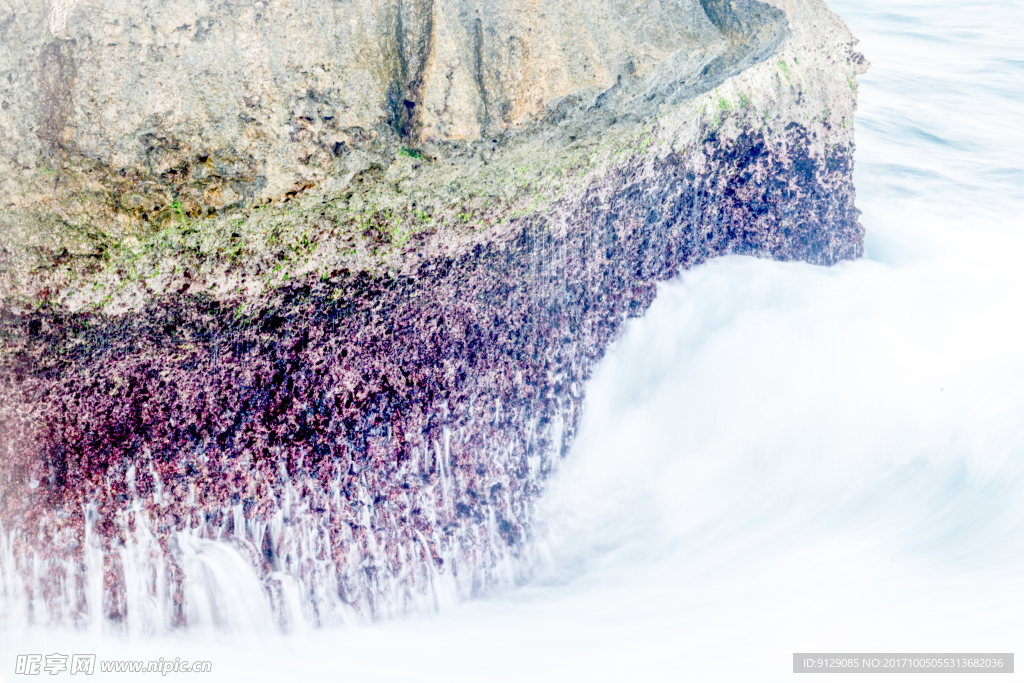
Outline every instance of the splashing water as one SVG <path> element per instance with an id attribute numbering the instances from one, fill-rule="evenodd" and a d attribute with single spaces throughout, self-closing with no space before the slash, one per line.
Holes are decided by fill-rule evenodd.
<path id="1" fill-rule="evenodd" d="M 510 593 L 444 608 L 440 614 L 280 636 L 247 627 L 270 623 L 264 606 L 231 568 L 236 559 L 199 537 L 186 544 L 202 623 L 233 623 L 235 631 L 152 637 L 143 630 L 118 639 L 95 632 L 13 632 L 0 645 L 0 663 L 22 652 L 95 652 L 106 659 L 211 659 L 217 680 L 347 679 L 364 681 L 599 680 L 788 680 L 794 651 L 1012 651 L 1024 634 L 1024 419 L 1024 271 L 1017 262 L 1024 249 L 1024 99 L 1024 62 L 1018 56 L 1024 9 L 1012 2 L 931 3 L 903 0 L 898 3 L 832 3 L 853 28 L 873 66 L 861 82 L 856 179 L 868 235 L 866 260 L 828 269 L 734 257 L 713 261 L 665 285 L 645 317 L 632 323 L 592 378 L 579 437 L 541 502 L 533 581 Z"/>

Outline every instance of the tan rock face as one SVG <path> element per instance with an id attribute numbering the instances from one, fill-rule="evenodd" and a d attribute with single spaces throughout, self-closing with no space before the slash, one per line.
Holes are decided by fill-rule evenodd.
<path id="1" fill-rule="evenodd" d="M 451 248 L 459 225 L 472 233 L 465 207 L 494 194 L 521 213 L 547 204 L 533 195 L 555 192 L 539 170 L 546 167 L 554 184 L 568 183 L 565 170 L 596 149 L 618 156 L 649 152 L 652 125 L 688 102 L 706 114 L 736 106 L 757 126 L 795 117 L 823 123 L 822 113 L 791 112 L 773 90 L 790 89 L 795 105 L 817 90 L 823 68 L 836 83 L 849 84 L 852 38 L 821 0 L 681 0 L 634 4 L 613 0 L 0 0 L 0 299 L 47 300 L 64 291 L 77 300 L 79 284 L 114 266 L 117 255 L 149 244 L 170 228 L 195 230 L 205 246 L 251 233 L 270 269 L 285 257 L 264 231 L 295 223 L 287 205 L 250 231 L 249 213 L 304 195 L 302 202 L 361 196 L 355 203 L 387 216 L 412 216 L 394 229 L 397 251 L 414 228 L 449 216 L 436 241 Z M 846 139 L 852 86 L 844 85 L 824 99 L 829 127 L 818 141 Z M 752 82 L 732 105 L 716 95 L 709 105 L 696 100 L 739 74 Z M 789 69 L 809 69 L 808 55 L 824 62 L 802 82 Z M 795 55 L 790 66 L 767 69 L 784 47 Z M 368 256 L 362 267 L 382 268 L 380 258 Z M 356 225 L 352 238 L 358 243 L 366 231 Z"/>
<path id="2" fill-rule="evenodd" d="M 576 93 L 594 95 L 625 79 L 640 77 L 673 55 L 718 54 L 727 44 L 697 0 L 639 4 L 617 0 L 361 0 L 349 3 L 314 0 L 51 0 L 49 6 L 29 0 L 1 0 L 0 5 L 0 77 L 5 105 L 0 121 L 3 167 L 11 206 L 31 203 L 25 192 L 31 176 L 46 165 L 75 167 L 98 183 L 112 210 L 152 221 L 178 202 L 186 213 L 201 215 L 236 204 L 275 200 L 367 164 L 378 146 L 493 137 L 530 124 L 555 100 Z"/>
<path id="3" fill-rule="evenodd" d="M 638 76 L 674 54 L 687 54 L 726 44 L 696 0 L 674 3 L 637 3 L 618 0 L 547 2 L 536 0 L 501 0 L 486 3 L 461 0 L 446 0 L 434 3 L 431 26 L 431 46 L 420 82 L 420 99 L 415 120 L 420 138 L 476 139 L 486 135 L 500 135 L 513 126 L 526 125 L 555 99 L 579 92 L 601 92 L 615 85 L 618 79 Z"/>

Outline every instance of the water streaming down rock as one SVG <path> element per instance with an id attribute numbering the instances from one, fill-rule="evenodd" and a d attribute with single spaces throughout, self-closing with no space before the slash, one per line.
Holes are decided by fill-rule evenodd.
<path id="1" fill-rule="evenodd" d="M 71 292 L 31 308 L 12 294 L 3 310 L 5 406 L 0 411 L 0 442 L 8 476 L 0 504 L 3 614 L 7 624 L 66 624 L 147 633 L 182 627 L 298 629 L 368 617 L 384 617 L 511 585 L 527 570 L 532 503 L 575 432 L 585 380 L 626 319 L 647 309 L 658 282 L 714 256 L 735 253 L 829 264 L 862 254 L 852 182 L 853 77 L 864 66 L 845 27 L 819 3 L 778 3 L 786 13 L 758 3 L 705 3 L 700 16 L 718 27 L 710 47 L 695 60 L 677 59 L 591 98 L 554 105 L 534 128 L 513 129 L 489 155 L 435 145 L 431 154 L 403 152 L 427 167 L 413 187 L 450 186 L 456 199 L 432 205 L 436 226 L 407 242 L 397 235 L 399 205 L 408 217 L 424 195 L 403 196 L 389 169 L 368 169 L 344 199 L 388 191 L 392 204 L 357 229 L 376 251 L 344 262 L 324 247 L 310 258 L 317 266 L 258 290 L 218 290 L 218 258 L 206 257 L 155 287 L 121 277 L 114 309 L 80 307 L 82 285 L 51 281 Z M 531 159 L 540 149 L 556 161 L 521 174 L 523 184 L 512 198 L 495 193 L 480 207 L 454 189 L 478 176 L 501 182 L 491 169 Z M 335 219 L 326 199 L 303 209 L 326 235 Z M 34 274 L 6 279 L 9 287 L 47 283 Z"/>

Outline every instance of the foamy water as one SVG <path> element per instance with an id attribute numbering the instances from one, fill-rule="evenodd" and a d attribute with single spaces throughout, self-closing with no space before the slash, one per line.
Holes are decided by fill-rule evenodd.
<path id="1" fill-rule="evenodd" d="M 115 638 L 99 632 L 6 634 L 0 645 L 0 674 L 11 680 L 15 653 L 94 652 L 102 659 L 184 659 L 213 661 L 211 680 L 491 681 L 790 680 L 793 651 L 1013 652 L 1024 639 L 1024 336 L 1024 72 L 1024 10 L 1016 3 L 903 2 L 835 2 L 831 5 L 852 27 L 873 67 L 861 80 L 856 180 L 867 238 L 867 259 L 829 269 L 740 258 L 716 260 L 665 285 L 645 318 L 633 322 L 590 383 L 581 435 L 542 500 L 534 581 L 514 591 L 401 620 L 281 636 L 258 633 Z"/>

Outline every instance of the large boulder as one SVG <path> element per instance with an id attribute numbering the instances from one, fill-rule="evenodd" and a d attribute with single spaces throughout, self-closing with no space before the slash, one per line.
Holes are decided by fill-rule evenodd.
<path id="1" fill-rule="evenodd" d="M 863 252 L 852 178 L 856 77 L 866 66 L 846 26 L 819 0 L 708 0 L 653 3 L 437 0 L 433 2 L 63 0 L 52 5 L 0 0 L 0 160 L 6 205 L 0 220 L 0 463 L 0 600 L 15 621 L 75 623 L 102 619 L 141 631 L 229 621 L 239 590 L 286 626 L 382 615 L 510 584 L 528 568 L 533 503 L 572 440 L 590 371 L 628 318 L 646 310 L 659 282 L 717 255 L 740 254 L 829 265 Z"/>

